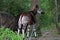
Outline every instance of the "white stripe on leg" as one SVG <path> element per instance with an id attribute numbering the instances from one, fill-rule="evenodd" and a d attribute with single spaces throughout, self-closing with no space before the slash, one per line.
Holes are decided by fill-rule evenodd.
<path id="1" fill-rule="evenodd" d="M 18 27 L 18 35 L 20 33 L 20 29 Z"/>

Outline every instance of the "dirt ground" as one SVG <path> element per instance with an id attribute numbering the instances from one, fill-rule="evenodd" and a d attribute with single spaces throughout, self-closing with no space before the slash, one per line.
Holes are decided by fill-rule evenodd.
<path id="1" fill-rule="evenodd" d="M 58 34 L 57 33 L 56 29 L 52 30 L 54 31 L 50 30 L 46 32 L 39 38 L 34 38 L 34 37 L 30 39 L 28 38 L 24 39 L 27 40 L 60 40 L 60 35 Z"/>

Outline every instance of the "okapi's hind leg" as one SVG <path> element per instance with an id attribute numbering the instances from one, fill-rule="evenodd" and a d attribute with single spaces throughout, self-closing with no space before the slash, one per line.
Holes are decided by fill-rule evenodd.
<path id="1" fill-rule="evenodd" d="M 18 34 L 20 34 L 21 33 L 22 35 L 22 24 L 20 24 L 20 26 L 18 28 Z"/>
<path id="2" fill-rule="evenodd" d="M 21 27 L 18 27 L 18 34 L 22 34 L 23 23 L 22 25 L 21 23 Z"/>
<path id="3" fill-rule="evenodd" d="M 22 32 L 23 24 L 19 24 L 18 29 L 18 34 L 22 34 Z"/>
<path id="4" fill-rule="evenodd" d="M 25 33 L 26 25 L 28 24 L 23 24 L 22 31 L 22 35 L 24 40 L 25 38 Z"/>
<path id="5" fill-rule="evenodd" d="M 20 34 L 20 28 L 18 26 L 18 34 Z"/>
<path id="6" fill-rule="evenodd" d="M 22 30 L 23 40 L 25 38 L 24 31 L 24 27 Z"/>
<path id="7" fill-rule="evenodd" d="M 21 15 L 18 22 L 18 33 L 19 35 L 22 30 L 22 24 Z"/>

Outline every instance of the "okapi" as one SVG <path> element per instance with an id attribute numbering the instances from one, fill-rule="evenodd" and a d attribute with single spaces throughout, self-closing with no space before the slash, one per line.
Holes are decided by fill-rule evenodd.
<path id="1" fill-rule="evenodd" d="M 33 29 L 35 37 L 37 36 L 36 33 L 36 16 L 37 12 L 39 14 L 43 14 L 45 13 L 41 10 L 40 10 L 38 5 L 35 5 L 34 9 L 28 12 L 22 12 L 22 14 L 20 16 L 18 23 L 18 33 L 19 35 L 20 31 L 22 31 L 23 37 L 24 39 L 24 34 L 26 27 L 27 29 L 27 37 L 29 37 L 30 25 L 33 25 Z"/>

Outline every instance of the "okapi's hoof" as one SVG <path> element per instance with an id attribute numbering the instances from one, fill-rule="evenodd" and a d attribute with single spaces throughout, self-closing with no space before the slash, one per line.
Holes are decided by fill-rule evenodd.
<path id="1" fill-rule="evenodd" d="M 25 38 L 22 39 L 25 40 Z"/>
<path id="2" fill-rule="evenodd" d="M 37 36 L 34 37 L 37 38 Z"/>
<path id="3" fill-rule="evenodd" d="M 28 36 L 27 38 L 29 38 Z"/>

